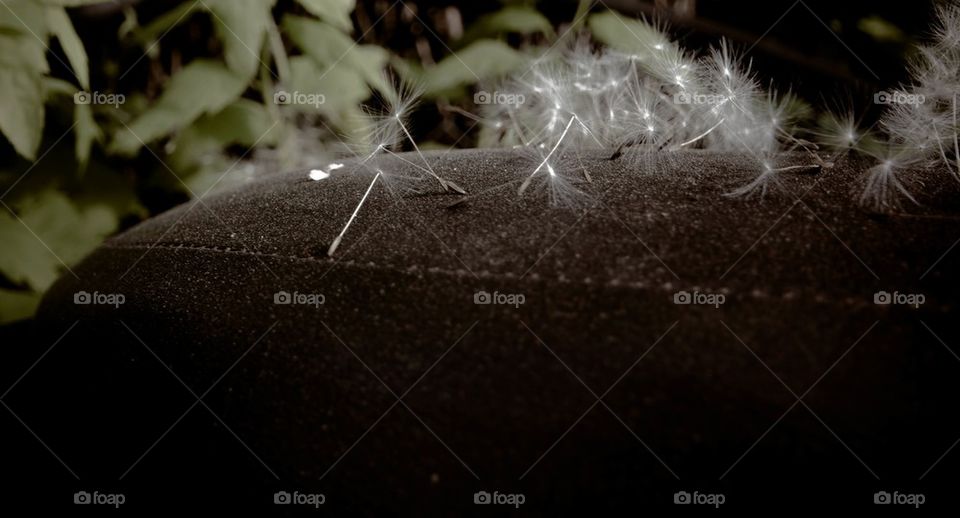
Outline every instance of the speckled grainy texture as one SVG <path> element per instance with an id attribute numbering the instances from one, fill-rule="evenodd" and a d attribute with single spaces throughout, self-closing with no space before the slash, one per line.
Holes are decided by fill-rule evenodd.
<path id="1" fill-rule="evenodd" d="M 371 180 L 348 165 L 325 181 L 311 182 L 303 171 L 278 175 L 160 215 L 109 241 L 51 290 L 42 307 L 41 325 L 54 338 L 80 320 L 46 362 L 71 392 L 51 391 L 47 403 L 59 411 L 31 416 L 52 436 L 71 415 L 71 432 L 57 443 L 90 478 L 115 480 L 196 401 L 177 376 L 219 417 L 199 403 L 124 479 L 204 498 L 215 487 L 248 503 L 270 503 L 274 488 L 303 488 L 326 492 L 329 507 L 367 515 L 392 509 L 473 513 L 473 491 L 525 492 L 531 514 L 580 503 L 637 510 L 671 502 L 675 490 L 718 487 L 745 500 L 788 498 L 801 488 L 835 494 L 852 504 L 870 498 L 877 481 L 915 481 L 960 435 L 955 408 L 960 364 L 926 327 L 952 346 L 960 334 L 955 324 L 958 251 L 947 253 L 959 238 L 957 188 L 927 172 L 923 209 L 910 208 L 916 216 L 875 217 L 858 210 L 852 201 L 862 167 L 846 161 L 819 175 L 785 175 L 782 191 L 754 201 L 723 196 L 755 175 L 757 164 L 748 157 L 691 151 L 656 158 L 610 161 L 600 154 L 584 157 L 594 182 L 580 186 L 595 195 L 575 209 L 550 208 L 537 188 L 519 198 L 515 188 L 536 163 L 511 151 L 462 151 L 428 155 L 436 171 L 475 194 L 514 181 L 449 209 L 459 199 L 423 182 L 421 195 L 391 196 L 379 182 L 333 259 L 324 254 Z M 119 308 L 73 305 L 76 290 L 124 293 L 127 302 Z M 673 304 L 677 290 L 723 293 L 727 302 L 719 308 Z M 877 290 L 925 294 L 921 308 L 874 305 Z M 477 290 L 524 294 L 521 307 L 473 304 Z M 274 305 L 274 292 L 323 293 L 323 306 Z M 925 479 L 930 484 L 952 480 L 960 466 L 955 456 L 944 459 Z M 397 159 L 383 169 L 401 173 L 412 169 Z M 232 430 L 264 462 L 264 466 L 231 434 Z M 40 374 L 25 383 L 46 387 Z"/>

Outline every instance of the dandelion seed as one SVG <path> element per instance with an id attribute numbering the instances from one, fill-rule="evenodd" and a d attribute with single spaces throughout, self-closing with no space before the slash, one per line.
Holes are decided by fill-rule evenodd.
<path id="1" fill-rule="evenodd" d="M 378 179 L 383 175 L 383 171 L 378 170 L 363 196 L 351 215 L 344 227 L 328 248 L 327 255 L 332 257 L 339 246 L 344 236 L 351 225 L 364 204 Z"/>

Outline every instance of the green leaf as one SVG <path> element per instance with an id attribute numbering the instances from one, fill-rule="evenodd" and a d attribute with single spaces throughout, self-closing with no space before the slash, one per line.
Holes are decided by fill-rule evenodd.
<path id="1" fill-rule="evenodd" d="M 554 33 L 552 25 L 548 19 L 532 7 L 520 5 L 511 5 L 493 13 L 482 16 L 470 26 L 458 43 L 464 46 L 478 39 L 498 36 L 504 33 L 514 33 L 525 34 L 542 33 L 552 37 Z"/>
<path id="2" fill-rule="evenodd" d="M 502 42 L 493 40 L 479 40 L 450 56 L 446 57 L 434 66 L 424 70 L 421 80 L 425 97 L 434 97 L 448 92 L 464 85 L 493 79 L 507 74 L 525 65 L 528 61 L 518 52 Z"/>
<path id="3" fill-rule="evenodd" d="M 20 68 L 10 68 L 0 73 L 0 129 L 20 155 L 30 160 L 35 160 L 41 140 L 44 120 L 43 92 L 41 85 L 41 76 L 33 71 Z"/>
<path id="4" fill-rule="evenodd" d="M 47 25 L 44 5 L 34 0 L 5 0 L 0 6 L 0 32 L 17 34 L 31 37 L 45 45 L 47 36 Z"/>
<path id="5" fill-rule="evenodd" d="M 95 204 L 84 207 L 75 206 L 63 193 L 51 188 L 20 199 L 13 204 L 19 219 L 6 210 L 0 213 L 0 235 L 4 235 L 4 247 L 8 252 L 0 255 L 0 271 L 13 283 L 26 285 L 36 291 L 44 291 L 56 278 L 63 268 L 61 260 L 68 265 L 74 264 L 95 248 L 106 236 L 115 231 L 118 225 L 117 215 L 108 206 Z"/>
<path id="6" fill-rule="evenodd" d="M 882 42 L 900 42 L 904 41 L 906 37 L 903 31 L 898 27 L 889 21 L 877 15 L 873 15 L 859 20 L 857 25 L 858 29 L 874 38 L 876 40 Z"/>
<path id="7" fill-rule="evenodd" d="M 370 92 L 359 73 L 351 69 L 345 68 L 329 73 L 322 72 L 311 59 L 303 56 L 291 57 L 292 85 L 295 91 L 304 94 L 319 94 L 324 96 L 324 102 L 316 106 L 312 105 L 294 105 L 297 110 L 308 112 L 315 110 L 328 118 L 336 125 L 341 126 L 350 123 L 359 110 L 359 105 L 370 96 Z"/>
<path id="8" fill-rule="evenodd" d="M 231 70 L 245 77 L 253 77 L 260 63 L 260 53 L 268 27 L 272 19 L 271 8 L 276 0 L 207 0 L 206 5 L 210 10 L 217 33 L 224 46 L 225 59 Z"/>
<path id="9" fill-rule="evenodd" d="M 617 49 L 637 55 L 643 56 L 654 50 L 679 52 L 678 47 L 662 33 L 649 24 L 641 20 L 622 16 L 612 11 L 606 11 L 588 16 L 588 25 L 592 33 L 599 41 Z"/>
<path id="10" fill-rule="evenodd" d="M 47 7 L 47 23 L 52 34 L 56 36 L 83 90 L 89 90 L 89 77 L 88 58 L 82 42 L 74 29 L 73 25 L 63 7 Z"/>
<path id="11" fill-rule="evenodd" d="M 352 32 L 353 26 L 350 15 L 355 8 L 355 0 L 297 0 L 307 11 L 347 33 Z"/>
<path id="12" fill-rule="evenodd" d="M 0 325 L 9 323 L 29 318 L 35 313 L 41 299 L 41 294 L 37 292 L 0 289 Z"/>
<path id="13" fill-rule="evenodd" d="M 247 85 L 247 79 L 229 70 L 221 62 L 199 59 L 190 63 L 172 77 L 157 103 L 137 118 L 128 126 L 118 131 L 108 149 L 112 153 L 127 155 L 134 155 L 143 144 L 156 140 L 190 124 L 204 114 L 216 113 L 241 96 Z"/>
<path id="14" fill-rule="evenodd" d="M 78 7 L 90 5 L 103 4 L 105 3 L 116 4 L 117 0 L 41 0 L 44 4 L 66 7 Z"/>
<path id="15" fill-rule="evenodd" d="M 94 142 L 102 141 L 103 137 L 103 133 L 95 121 L 91 105 L 87 104 L 75 104 L 74 114 L 75 128 L 75 153 L 77 162 L 81 171 L 85 170 L 89 160 L 92 148 Z"/>
<path id="16" fill-rule="evenodd" d="M 174 142 L 174 150 L 170 157 L 171 166 L 179 170 L 188 170 L 204 159 L 207 154 L 220 152 L 225 148 L 232 145 L 240 145 L 246 147 L 273 145 L 278 142 L 281 127 L 275 123 L 266 105 L 245 99 L 240 99 L 216 114 L 205 116 L 178 135 Z"/>
<path id="17" fill-rule="evenodd" d="M 201 8 L 201 4 L 196 1 L 187 1 L 180 4 L 163 14 L 153 20 L 145 26 L 136 30 L 134 38 L 139 43 L 148 49 L 154 47 L 154 42 L 160 38 L 170 30 L 186 20 L 188 20 L 193 12 Z"/>
<path id="18" fill-rule="evenodd" d="M 389 53 L 383 48 L 373 45 L 358 45 L 347 35 L 326 23 L 298 16 L 286 16 L 283 21 L 283 27 L 297 47 L 313 59 L 320 70 L 325 70 L 327 74 L 352 73 L 359 74 L 365 82 L 388 97 L 393 93 L 393 88 L 385 79 L 383 71 L 389 59 Z"/>

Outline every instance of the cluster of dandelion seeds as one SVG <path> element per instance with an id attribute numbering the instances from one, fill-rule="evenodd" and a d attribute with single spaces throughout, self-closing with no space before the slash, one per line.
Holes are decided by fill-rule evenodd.
<path id="1" fill-rule="evenodd" d="M 780 174 L 795 170 L 777 166 L 781 154 L 799 141 L 794 135 L 795 120 L 802 115 L 791 95 L 780 96 L 762 89 L 746 64 L 742 63 L 724 41 L 703 58 L 689 55 L 653 24 L 645 23 L 637 37 L 639 50 L 631 53 L 596 47 L 584 37 L 562 49 L 535 59 L 527 70 L 504 81 L 496 90 L 508 94 L 506 98 L 523 101 L 486 104 L 482 107 L 500 145 L 518 147 L 536 152 L 532 168 L 525 172 L 517 193 L 522 194 L 535 183 L 545 184 L 554 204 L 572 198 L 577 184 L 590 181 L 589 171 L 575 155 L 589 149 L 612 150 L 611 159 L 631 161 L 641 173 L 652 153 L 667 153 L 686 148 L 741 152 L 752 158 L 756 168 L 756 180 L 730 194 L 737 195 L 766 192 Z"/>
<path id="2" fill-rule="evenodd" d="M 887 138 L 882 147 L 869 142 L 864 151 L 880 162 L 867 172 L 861 203 L 876 210 L 887 211 L 899 209 L 903 198 L 915 203 L 905 184 L 923 166 L 943 167 L 954 180 L 960 180 L 960 139 L 958 135 L 958 95 L 960 90 L 960 2 L 954 1 L 938 8 L 932 41 L 929 45 L 921 46 L 910 67 L 912 83 L 894 94 L 880 122 Z"/>

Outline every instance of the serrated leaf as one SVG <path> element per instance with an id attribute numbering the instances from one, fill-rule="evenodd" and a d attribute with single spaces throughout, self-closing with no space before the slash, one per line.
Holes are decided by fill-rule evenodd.
<path id="1" fill-rule="evenodd" d="M 13 68 L 0 73 L 0 130 L 8 139 L 18 154 L 30 160 L 34 160 L 41 141 L 44 121 L 44 109 L 41 76 L 33 71 L 20 68 Z"/>
<path id="2" fill-rule="evenodd" d="M 356 0 L 297 0 L 307 11 L 325 21 L 345 32 L 352 32 L 353 27 L 350 15 L 355 8 Z"/>
<path id="3" fill-rule="evenodd" d="M 6 210 L 0 211 L 0 235 L 4 236 L 5 253 L 0 254 L 0 271 L 14 284 L 25 284 L 36 291 L 44 291 L 57 277 L 63 269 L 61 260 L 68 265 L 74 264 L 95 248 L 105 237 L 116 230 L 118 223 L 117 215 L 107 206 L 96 205 L 80 208 L 72 203 L 63 193 L 51 188 L 20 199 L 13 206 L 18 213 L 19 219 Z"/>
<path id="4" fill-rule="evenodd" d="M 516 33 L 525 34 L 542 33 L 548 35 L 554 35 L 553 26 L 548 19 L 536 10 L 528 6 L 516 5 L 505 7 L 497 12 L 485 15 L 472 24 L 458 43 L 465 45 L 478 39 L 497 36 L 504 33 Z"/>
<path id="5" fill-rule="evenodd" d="M 172 77 L 157 103 L 142 114 L 127 127 L 119 130 L 109 148 L 110 152 L 123 155 L 131 155 L 137 152 L 142 145 L 158 139 L 188 125 L 204 114 L 216 113 L 237 99 L 247 87 L 247 79 L 231 71 L 221 62 L 199 59 L 190 63 Z"/>
<path id="6" fill-rule="evenodd" d="M 502 42 L 493 40 L 480 40 L 445 58 L 432 67 L 424 69 L 421 79 L 424 96 L 433 97 L 450 91 L 461 86 L 500 77 L 525 65 L 526 59 L 518 52 Z"/>
<path id="7" fill-rule="evenodd" d="M 205 4 L 210 10 L 217 33 L 224 46 L 225 59 L 230 69 L 245 77 L 252 77 L 260 64 L 260 53 L 268 26 L 272 20 L 271 9 L 275 0 L 208 0 Z"/>
<path id="8" fill-rule="evenodd" d="M 47 21 L 50 31 L 58 40 L 83 90 L 89 90 L 89 78 L 88 57 L 82 42 L 74 29 L 73 25 L 64 8 L 51 6 L 47 8 Z"/>

